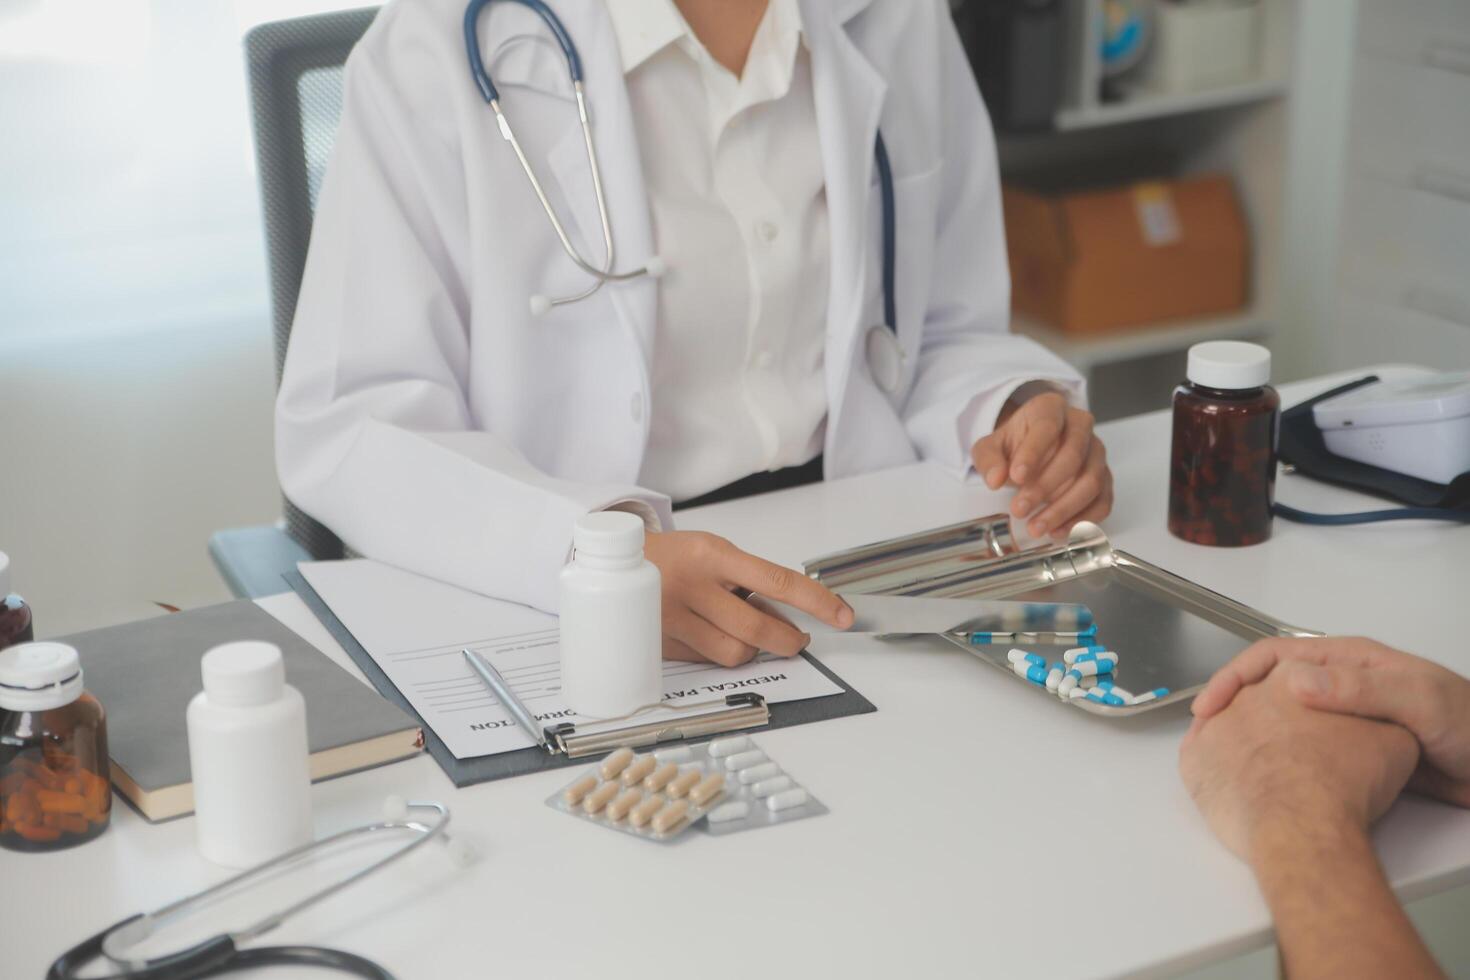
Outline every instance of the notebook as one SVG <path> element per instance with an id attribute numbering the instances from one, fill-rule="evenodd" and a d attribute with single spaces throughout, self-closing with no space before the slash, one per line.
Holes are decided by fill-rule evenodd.
<path id="1" fill-rule="evenodd" d="M 417 722 L 401 709 L 383 699 L 250 600 L 240 600 L 59 638 L 79 650 L 86 689 L 100 700 L 106 713 L 112 780 L 118 791 L 152 822 L 192 813 L 193 801 L 185 714 L 188 703 L 202 688 L 199 659 L 210 647 L 236 640 L 262 640 L 281 648 L 287 681 L 301 693 L 306 703 L 311 776 L 314 781 L 354 772 L 419 753 L 424 740 Z"/>

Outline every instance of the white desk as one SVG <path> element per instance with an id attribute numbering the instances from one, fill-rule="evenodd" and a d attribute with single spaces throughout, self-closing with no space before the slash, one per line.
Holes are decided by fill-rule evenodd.
<path id="1" fill-rule="evenodd" d="M 403 978 L 566 976 L 638 978 L 696 971 L 701 976 L 940 976 L 1069 977 L 1162 974 L 1263 945 L 1270 939 L 1270 921 L 1247 870 L 1212 840 L 1175 776 L 1176 745 L 1189 717 L 1181 705 L 1126 723 L 1111 722 L 1029 695 L 960 651 L 896 650 L 857 639 L 822 642 L 814 652 L 880 708 L 875 714 L 761 734 L 758 740 L 832 808 L 827 817 L 718 840 L 695 833 L 674 847 L 655 846 L 567 819 L 541 802 L 568 777 L 565 769 L 456 791 L 428 757 L 321 784 L 314 791 L 319 832 L 375 816 L 386 793 L 444 800 L 484 858 L 468 871 L 456 871 L 439 855 L 419 855 L 271 936 L 272 941 L 333 944 L 373 957 Z M 1106 528 L 1118 546 L 1298 625 L 1340 633 L 1368 633 L 1470 672 L 1463 616 L 1470 528 L 1414 524 L 1319 530 L 1280 522 L 1269 544 L 1242 550 L 1205 549 L 1174 540 L 1164 528 L 1169 419 L 1158 413 L 1102 427 L 1117 477 L 1117 507 Z M 1 852 L 0 973 L 37 978 L 54 955 L 98 928 L 223 876 L 194 854 L 191 818 L 153 827 L 119 804 L 111 833 L 75 851 L 40 858 Z M 682 524 L 719 531 L 759 554 L 791 564 L 840 548 L 1001 510 L 1003 497 L 916 466 L 689 512 Z M 1396 887 L 1406 900 L 1470 881 L 1470 813 L 1407 797 L 1379 824 L 1377 844 Z M 1283 476 L 1277 490 L 1284 502 L 1324 509 L 1361 508 L 1368 499 Z M 265 600 L 266 607 L 324 648 L 331 642 L 294 595 Z M 1107 924 L 1099 931 L 1058 931 L 1076 916 Z M 1326 385 L 1305 383 L 1284 389 L 1288 405 Z M 711 924 L 732 923 L 729 943 Z"/>

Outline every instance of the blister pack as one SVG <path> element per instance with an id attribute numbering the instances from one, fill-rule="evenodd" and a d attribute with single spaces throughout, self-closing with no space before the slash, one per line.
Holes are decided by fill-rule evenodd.
<path id="1" fill-rule="evenodd" d="M 747 736 L 734 736 L 691 747 L 691 763 L 698 763 L 708 772 L 723 772 L 727 777 L 726 798 L 710 810 L 701 829 L 714 836 L 762 828 L 828 813 L 828 809 Z"/>
<path id="2" fill-rule="evenodd" d="M 548 806 L 592 823 L 649 840 L 667 842 L 677 838 L 726 796 L 726 778 L 717 771 L 706 772 L 702 765 L 680 761 L 679 756 L 687 747 L 637 755 L 628 747 L 619 748 L 545 801 Z"/>
<path id="3" fill-rule="evenodd" d="M 639 755 L 628 748 L 620 748 L 546 800 L 549 807 L 590 822 L 648 840 L 670 842 L 701 821 L 704 831 L 714 836 L 770 826 L 827 813 L 827 808 L 770 759 L 748 736 L 734 736 L 699 745 L 682 745 Z"/>

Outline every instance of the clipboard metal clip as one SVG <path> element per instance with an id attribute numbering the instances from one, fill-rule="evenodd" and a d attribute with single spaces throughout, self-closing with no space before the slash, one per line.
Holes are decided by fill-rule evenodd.
<path id="1" fill-rule="evenodd" d="M 769 708 L 763 696 L 753 692 L 743 692 L 716 699 L 679 706 L 656 705 L 643 708 L 628 716 L 582 723 L 564 723 L 544 729 L 548 751 L 574 758 L 600 754 L 622 746 L 638 748 L 742 729 L 764 726 L 770 722 Z"/>

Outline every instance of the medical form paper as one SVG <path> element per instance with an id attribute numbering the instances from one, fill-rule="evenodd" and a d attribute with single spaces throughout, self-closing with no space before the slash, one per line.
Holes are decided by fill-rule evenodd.
<path id="1" fill-rule="evenodd" d="M 527 607 L 492 599 L 366 559 L 299 564 L 301 574 L 458 760 L 528 748 L 534 744 L 465 662 L 460 652 L 466 646 L 488 658 L 542 724 L 584 720 L 566 707 L 560 696 L 557 618 Z M 806 660 L 764 654 L 738 668 L 667 661 L 664 666 L 664 703 L 690 703 L 740 691 L 757 691 L 771 703 L 838 695 L 843 690 Z"/>

